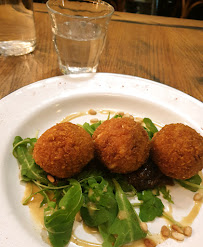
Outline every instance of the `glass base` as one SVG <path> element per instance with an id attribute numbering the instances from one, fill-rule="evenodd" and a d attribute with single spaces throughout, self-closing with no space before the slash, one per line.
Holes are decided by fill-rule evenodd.
<path id="1" fill-rule="evenodd" d="M 65 74 L 73 74 L 88 73 L 95 73 L 97 70 L 98 65 L 97 65 L 93 67 L 75 67 L 65 66 L 60 64 L 59 66 L 62 73 Z"/>
<path id="2" fill-rule="evenodd" d="M 26 41 L 16 40 L 12 40 L 14 41 L 0 41 L 0 55 L 7 56 L 15 56 L 24 55 L 29 53 L 33 51 L 35 51 L 34 50 L 36 46 L 36 40 Z"/>

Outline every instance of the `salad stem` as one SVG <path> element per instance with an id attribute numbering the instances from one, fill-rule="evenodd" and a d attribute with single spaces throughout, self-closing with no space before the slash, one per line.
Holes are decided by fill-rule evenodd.
<path id="1" fill-rule="evenodd" d="M 199 189 L 203 189 L 203 186 L 193 183 L 183 180 L 181 180 L 181 182 L 192 187 Z"/>
<path id="2" fill-rule="evenodd" d="M 180 227 L 183 227 L 182 224 L 181 224 L 178 222 L 174 220 L 174 218 L 165 212 L 163 212 L 163 217 L 166 218 L 166 219 Z"/>
<path id="3" fill-rule="evenodd" d="M 58 186 L 60 187 L 54 186 L 50 186 L 44 185 L 40 183 L 36 182 L 38 181 L 33 180 L 33 181 L 36 185 L 46 189 L 54 190 L 65 189 L 63 188 L 67 188 L 71 185 Z"/>

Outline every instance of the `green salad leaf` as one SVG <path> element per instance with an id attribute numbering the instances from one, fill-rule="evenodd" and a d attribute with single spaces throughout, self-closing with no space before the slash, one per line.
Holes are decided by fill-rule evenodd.
<path id="1" fill-rule="evenodd" d="M 114 178 L 113 181 L 115 186 L 116 194 L 117 195 L 115 195 L 118 206 L 119 209 L 118 214 L 113 223 L 110 227 L 109 232 L 111 235 L 116 236 L 116 239 L 114 244 L 113 245 L 114 247 L 118 247 L 136 240 L 138 240 L 145 237 L 146 233 L 141 229 L 139 219 L 134 209 L 119 184 Z"/>
<path id="2" fill-rule="evenodd" d="M 122 118 L 122 115 L 121 114 L 117 114 L 112 117 L 114 118 Z"/>
<path id="3" fill-rule="evenodd" d="M 138 199 L 143 201 L 143 202 L 140 207 L 140 211 L 139 215 L 140 219 L 144 222 L 153 221 L 158 215 L 158 217 L 162 216 L 163 212 L 164 206 L 162 202 L 158 197 L 153 194 L 151 190 L 145 190 L 141 192 L 139 192 L 137 193 L 138 197 Z"/>
<path id="4" fill-rule="evenodd" d="M 163 196 L 163 198 L 167 200 L 169 202 L 173 204 L 174 204 L 174 203 L 170 194 L 170 192 L 171 191 L 167 190 L 166 186 L 162 186 L 157 188 L 158 192 L 161 192 Z M 159 193 L 158 194 L 159 196 Z"/>
<path id="5" fill-rule="evenodd" d="M 112 247 L 114 244 L 116 240 L 117 239 L 113 236 L 115 235 L 110 234 L 109 231 L 109 226 L 104 223 L 105 224 L 100 225 L 98 228 L 101 235 L 103 239 L 102 247 Z"/>
<path id="6" fill-rule="evenodd" d="M 193 192 L 195 192 L 199 189 L 203 189 L 203 187 L 199 185 L 203 182 L 202 181 L 201 177 L 197 174 L 195 175 L 189 179 L 183 180 L 176 180 L 181 186 Z"/>
<path id="7" fill-rule="evenodd" d="M 50 241 L 53 247 L 63 247 L 68 244 L 69 241 L 71 237 L 74 220 L 77 213 L 80 209 L 82 205 L 83 201 L 82 189 L 81 188 L 80 183 L 73 179 L 71 179 L 70 182 L 71 187 L 69 188 L 60 201 L 58 207 L 56 207 L 56 203 L 52 201 L 48 202 L 48 206 L 45 210 L 44 208 L 44 221 L 46 229 L 47 229 Z"/>
<path id="8" fill-rule="evenodd" d="M 101 176 L 95 176 L 95 171 L 91 172 L 93 173 L 89 173 L 89 177 L 83 179 L 81 184 L 83 189 L 84 201 L 83 205 L 80 210 L 82 218 L 87 225 L 91 227 L 97 227 L 100 233 L 103 238 L 103 246 L 108 247 L 112 247 L 112 243 L 114 243 L 115 239 L 113 235 L 109 234 L 109 229 L 116 217 L 118 212 L 118 206 L 115 198 L 114 189 L 113 183 L 109 180 L 108 180 Z M 89 172 L 92 170 L 90 168 Z"/>
<path id="9" fill-rule="evenodd" d="M 118 211 L 117 207 L 117 203 L 113 192 L 114 187 L 105 179 L 103 177 L 97 176 L 99 177 L 91 177 L 84 181 L 82 184 L 84 199 L 84 203 L 80 211 L 85 224 L 91 227 L 97 227 L 105 223 L 110 225 L 112 223 L 116 216 Z"/>
<path id="10" fill-rule="evenodd" d="M 49 202 L 49 198 L 46 192 L 47 190 L 48 189 L 43 189 L 39 187 L 39 191 L 33 193 L 31 188 L 31 192 L 30 194 L 27 198 L 26 197 L 22 203 L 23 205 L 27 205 L 32 197 L 37 194 L 39 193 L 40 194 L 43 196 L 43 200 L 41 201 L 40 206 L 41 207 L 45 204 Z"/>
<path id="11" fill-rule="evenodd" d="M 45 184 L 48 184 L 49 182 L 47 178 L 47 174 L 36 164 L 32 156 L 33 149 L 35 144 L 37 140 L 36 138 L 29 138 L 23 139 L 19 136 L 16 136 L 13 143 L 13 153 L 14 157 L 18 160 L 19 165 L 22 179 L 24 181 L 28 181 L 35 180 Z"/>
<path id="12" fill-rule="evenodd" d="M 82 183 L 84 181 L 90 178 L 91 177 L 106 177 L 106 171 L 102 166 L 101 168 L 99 163 L 95 162 L 95 163 L 90 164 L 85 167 L 80 173 L 75 176 L 75 179 L 80 182 Z M 96 170 L 95 168 L 96 166 Z"/>
<path id="13" fill-rule="evenodd" d="M 99 125 L 101 125 L 102 121 L 97 121 L 99 122 L 90 125 L 89 123 L 85 122 L 82 126 L 83 129 L 85 130 L 92 136 L 94 132 Z"/>
<path id="14" fill-rule="evenodd" d="M 158 130 L 154 124 L 151 120 L 152 119 L 146 118 L 144 118 L 143 121 L 145 125 L 145 129 L 147 132 L 150 139 L 152 139 L 153 135 L 157 132 L 158 132 Z"/>

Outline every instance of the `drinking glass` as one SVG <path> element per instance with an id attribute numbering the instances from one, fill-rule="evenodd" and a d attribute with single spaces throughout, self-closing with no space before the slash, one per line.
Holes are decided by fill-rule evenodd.
<path id="1" fill-rule="evenodd" d="M 103 49 L 106 40 L 106 36 L 109 22 L 114 11 L 114 8 L 109 4 L 103 1 L 85 0 L 49 0 L 47 3 L 48 10 L 51 18 L 51 23 L 53 36 L 53 40 L 58 57 L 59 67 L 63 74 L 80 73 L 96 72 L 99 63 L 99 59 Z"/>
<path id="2" fill-rule="evenodd" d="M 14 56 L 23 55 L 31 52 L 35 49 L 36 43 L 36 39 L 35 26 L 33 14 L 33 4 L 32 0 L 0 0 L 0 55 L 10 56 Z"/>

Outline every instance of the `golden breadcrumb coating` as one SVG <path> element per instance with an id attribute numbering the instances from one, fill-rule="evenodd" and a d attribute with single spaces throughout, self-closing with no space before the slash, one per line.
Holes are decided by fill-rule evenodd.
<path id="1" fill-rule="evenodd" d="M 54 176 L 61 178 L 66 178 L 71 177 L 80 172 L 85 165 L 93 158 L 94 154 L 94 149 L 92 140 L 90 136 L 83 128 L 69 122 L 57 124 L 49 129 L 43 133 L 37 141 L 34 148 L 33 155 L 35 162 L 44 170 Z"/>
<path id="2" fill-rule="evenodd" d="M 170 124 L 165 126 L 153 137 L 152 142 L 152 146 L 151 153 L 153 161 L 157 164 L 161 171 L 166 175 L 173 178 L 180 179 L 187 179 L 193 176 L 199 172 L 203 167 L 203 137 L 193 129 L 190 127 L 180 123 L 175 124 Z"/>
<path id="3" fill-rule="evenodd" d="M 147 133 L 141 125 L 133 120 L 129 118 L 113 118 L 102 123 L 96 130 L 93 135 L 93 138 L 96 154 L 101 161 L 107 168 L 113 172 L 118 173 L 127 173 L 132 172 L 136 170 L 143 165 L 149 156 L 150 144 L 149 138 Z"/>

